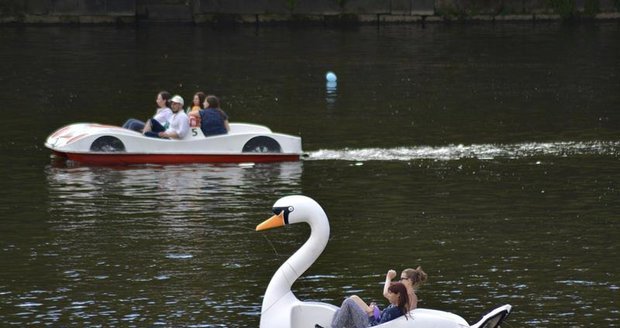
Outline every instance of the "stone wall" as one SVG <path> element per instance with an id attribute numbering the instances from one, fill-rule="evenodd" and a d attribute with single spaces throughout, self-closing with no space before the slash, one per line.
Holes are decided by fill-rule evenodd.
<path id="1" fill-rule="evenodd" d="M 0 22 L 9 23 L 105 23 L 131 22 L 135 21 L 135 17 L 136 5 L 134 0 L 125 1 L 123 0 L 0 0 Z"/>
<path id="2" fill-rule="evenodd" d="M 0 0 L 0 23 L 24 23 L 28 24 L 47 23 L 124 23 L 147 22 L 200 23 L 245 23 L 260 24 L 292 22 L 305 23 L 399 23 L 422 21 L 467 20 L 514 20 L 590 18 L 607 19 L 620 19 L 620 0 Z"/>

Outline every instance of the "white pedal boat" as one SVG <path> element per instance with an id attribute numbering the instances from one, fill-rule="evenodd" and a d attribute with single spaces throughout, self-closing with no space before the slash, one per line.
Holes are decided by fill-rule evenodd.
<path id="1" fill-rule="evenodd" d="M 320 327 L 329 328 L 334 314 L 338 308 L 331 304 L 319 302 L 305 302 L 298 299 L 290 289 L 293 284 L 315 261 L 320 255 L 326 246 L 329 239 L 330 228 L 327 216 L 319 204 L 311 198 L 299 195 L 282 197 L 273 206 L 274 216 L 260 224 L 256 228 L 257 232 L 290 224 L 305 222 L 309 224 L 311 229 L 310 236 L 303 246 L 289 258 L 280 267 L 273 276 L 266 290 L 262 304 L 260 323 L 260 328 L 309 328 Z M 383 328 L 496 328 L 511 313 L 511 305 L 506 304 L 495 308 L 485 315 L 476 323 L 470 326 L 464 318 L 450 312 L 421 308 L 416 308 L 410 312 L 408 318 L 402 316 L 394 320 L 375 326 Z"/>
<path id="2" fill-rule="evenodd" d="M 172 140 L 147 137 L 138 132 L 115 126 L 92 123 L 77 123 L 60 128 L 48 137 L 44 145 L 57 156 L 82 163 L 100 165 L 161 164 L 202 163 L 238 163 L 251 162 L 256 163 L 294 161 L 298 161 L 302 154 L 301 137 L 294 136 L 273 132 L 265 126 L 243 123 L 230 123 L 230 133 L 223 135 L 205 137 L 200 127 L 191 127 L 187 137 L 181 140 Z"/>

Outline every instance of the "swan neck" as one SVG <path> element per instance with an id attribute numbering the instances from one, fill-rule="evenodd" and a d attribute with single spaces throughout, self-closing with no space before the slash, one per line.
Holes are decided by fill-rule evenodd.
<path id="1" fill-rule="evenodd" d="M 272 278 L 267 288 L 263 302 L 263 313 L 281 298 L 291 292 L 291 288 L 295 281 L 315 262 L 327 245 L 330 230 L 326 215 L 321 212 L 321 216 L 307 221 L 311 229 L 310 236 L 304 244 L 290 257 L 281 265 Z"/>

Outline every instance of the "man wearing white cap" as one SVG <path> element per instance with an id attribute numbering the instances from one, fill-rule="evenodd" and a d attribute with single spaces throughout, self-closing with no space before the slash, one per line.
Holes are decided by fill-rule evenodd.
<path id="1" fill-rule="evenodd" d="M 164 130 L 157 128 L 155 124 L 152 125 L 151 131 L 145 131 L 144 135 L 151 137 L 174 139 L 183 139 L 189 131 L 189 118 L 183 109 L 184 103 L 183 98 L 178 95 L 176 95 L 171 98 L 171 107 L 173 114 L 168 123 L 168 128 Z"/>

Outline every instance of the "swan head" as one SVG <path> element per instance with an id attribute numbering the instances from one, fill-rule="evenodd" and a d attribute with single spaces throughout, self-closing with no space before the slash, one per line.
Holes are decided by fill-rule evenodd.
<path id="1" fill-rule="evenodd" d="M 276 201 L 273 206 L 273 211 L 274 215 L 257 226 L 255 231 L 260 231 L 284 226 L 290 224 L 305 222 L 309 223 L 311 226 L 315 223 L 320 223 L 325 224 L 328 226 L 326 214 L 318 203 L 310 197 L 299 195 L 295 195 L 291 196 L 285 196 Z"/>

